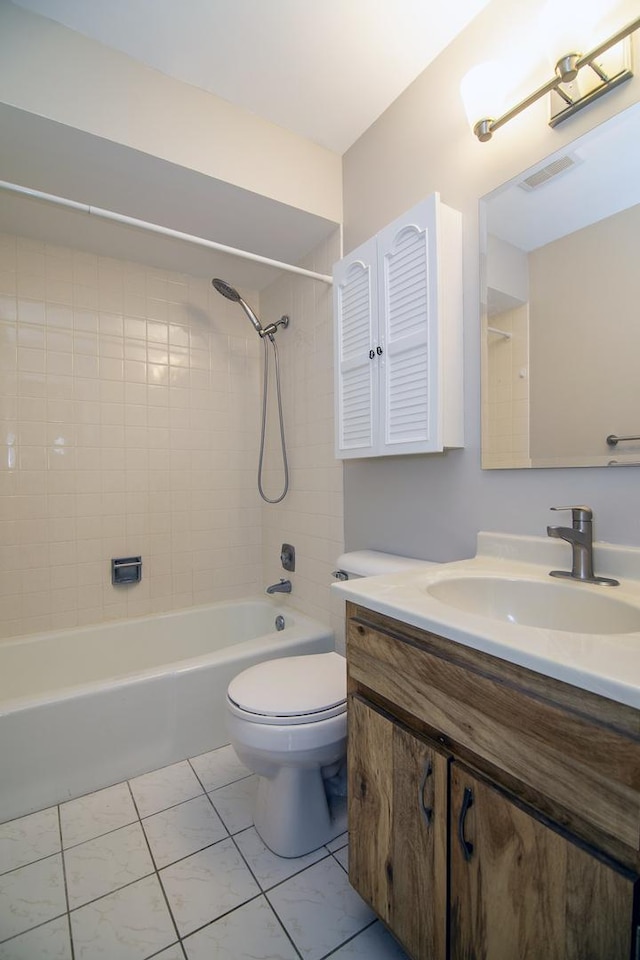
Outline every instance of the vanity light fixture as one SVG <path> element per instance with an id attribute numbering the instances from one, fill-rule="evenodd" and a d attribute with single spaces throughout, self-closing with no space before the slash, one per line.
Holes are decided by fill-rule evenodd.
<path id="1" fill-rule="evenodd" d="M 551 113 L 549 124 L 554 127 L 597 99 L 633 76 L 631 65 L 631 34 L 640 28 L 640 16 L 585 54 L 574 52 L 568 53 L 557 60 L 554 77 L 495 119 L 487 116 L 473 123 L 473 131 L 482 143 L 490 140 L 494 132 L 545 95 L 551 94 Z M 474 85 L 471 71 L 463 81 L 462 93 L 469 114 L 472 106 L 465 94 L 465 85 L 468 91 Z"/>

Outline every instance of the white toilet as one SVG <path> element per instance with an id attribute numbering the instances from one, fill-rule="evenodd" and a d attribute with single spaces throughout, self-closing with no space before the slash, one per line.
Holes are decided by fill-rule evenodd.
<path id="1" fill-rule="evenodd" d="M 327 781 L 338 776 L 346 758 L 346 659 L 335 652 L 269 660 L 248 668 L 230 683 L 227 695 L 227 723 L 231 742 L 241 760 L 259 777 L 254 818 L 255 827 L 266 846 L 282 857 L 297 857 L 316 849 L 346 830 L 346 801 L 336 796 L 332 804 Z"/>
<path id="2" fill-rule="evenodd" d="M 346 659 L 334 652 L 268 660 L 248 668 L 230 682 L 227 694 L 227 724 L 230 740 L 240 758 L 251 771 L 259 776 L 254 816 L 255 828 L 267 847 L 282 857 L 298 857 L 318 848 L 346 830 Z M 374 551 L 362 551 L 340 556 L 335 576 L 341 579 L 393 572 L 425 563 Z"/>

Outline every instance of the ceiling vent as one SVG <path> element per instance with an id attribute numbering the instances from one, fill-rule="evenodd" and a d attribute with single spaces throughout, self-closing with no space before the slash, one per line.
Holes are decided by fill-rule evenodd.
<path id="1" fill-rule="evenodd" d="M 549 182 L 552 179 L 577 165 L 583 161 L 575 154 L 567 154 L 560 157 L 526 177 L 517 185 L 522 189 L 528 191 L 534 190 Z"/>

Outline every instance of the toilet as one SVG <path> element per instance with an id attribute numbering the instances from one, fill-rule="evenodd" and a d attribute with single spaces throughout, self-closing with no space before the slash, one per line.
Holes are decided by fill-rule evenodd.
<path id="1" fill-rule="evenodd" d="M 240 759 L 259 778 L 253 819 L 256 830 L 268 849 L 282 857 L 298 857 L 317 849 L 347 829 L 346 790 L 346 659 L 338 653 L 329 652 L 269 660 L 248 668 L 232 680 L 227 690 L 227 725 L 230 741 Z M 340 556 L 336 576 L 342 579 L 376 573 L 387 573 L 426 563 L 372 551 L 361 551 Z"/>
<path id="2" fill-rule="evenodd" d="M 299 857 L 319 847 L 346 830 L 346 802 L 337 795 L 331 804 L 326 782 L 338 776 L 346 758 L 346 659 L 335 652 L 267 660 L 245 670 L 230 683 L 227 694 L 227 723 L 230 740 L 242 762 L 259 777 L 254 812 L 254 826 L 267 847 L 281 857 Z"/>

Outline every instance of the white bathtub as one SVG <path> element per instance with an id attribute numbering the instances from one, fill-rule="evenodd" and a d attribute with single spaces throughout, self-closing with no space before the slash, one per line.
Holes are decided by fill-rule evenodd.
<path id="1" fill-rule="evenodd" d="M 251 664 L 274 657 L 322 652 L 333 649 L 333 636 L 328 627 L 267 599 L 251 599 L 239 602 L 225 602 L 157 616 L 26 637 L 0 642 L 0 822 L 11 819 L 179 760 L 205 752 L 227 742 L 225 727 L 225 693 L 230 679 Z M 281 614 L 285 619 L 285 628 L 277 632 L 274 619 Z"/>

